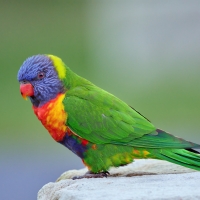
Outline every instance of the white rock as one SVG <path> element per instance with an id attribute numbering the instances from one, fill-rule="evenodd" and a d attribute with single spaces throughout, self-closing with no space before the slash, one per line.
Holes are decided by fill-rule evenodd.
<path id="1" fill-rule="evenodd" d="M 71 178 L 75 176 L 82 175 L 87 171 L 87 169 L 75 170 L 71 170 L 64 173 L 59 177 L 55 183 L 47 183 L 38 193 L 38 200 L 68 200 L 66 199 L 75 200 L 85 200 L 83 199 L 91 200 L 95 199 L 102 200 L 106 199 L 113 200 L 131 200 L 138 199 L 136 200 L 145 199 L 169 199 L 174 200 L 185 199 L 200 199 L 200 172 L 176 165 L 165 161 L 154 160 L 147 159 L 149 160 L 138 160 L 133 163 L 123 167 L 109 169 L 110 175 L 108 178 L 98 178 L 84 179 L 72 180 Z"/>

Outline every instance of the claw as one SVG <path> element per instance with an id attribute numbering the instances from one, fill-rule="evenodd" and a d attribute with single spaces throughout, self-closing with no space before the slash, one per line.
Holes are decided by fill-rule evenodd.
<path id="1" fill-rule="evenodd" d="M 102 172 L 98 173 L 94 173 L 90 171 L 89 171 L 87 172 L 82 176 L 76 176 L 72 178 L 73 180 L 85 178 L 102 178 L 107 177 L 105 178 L 109 177 L 107 176 L 111 174 L 107 171 Z"/>

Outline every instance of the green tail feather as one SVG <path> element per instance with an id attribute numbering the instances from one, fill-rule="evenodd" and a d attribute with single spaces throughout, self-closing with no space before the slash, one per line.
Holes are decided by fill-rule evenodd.
<path id="1" fill-rule="evenodd" d="M 155 148 L 152 153 L 156 156 L 157 159 L 165 160 L 173 163 L 176 164 L 189 168 L 194 169 L 200 171 L 200 154 L 194 153 L 189 151 L 185 149 L 159 149 L 155 150 Z"/>

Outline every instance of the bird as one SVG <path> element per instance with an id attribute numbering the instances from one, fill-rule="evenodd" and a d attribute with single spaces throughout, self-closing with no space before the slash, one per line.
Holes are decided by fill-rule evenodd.
<path id="1" fill-rule="evenodd" d="M 32 104 L 32 109 L 37 117 L 55 141 L 65 146 L 80 158 L 89 171 L 82 176 L 77 176 L 72 179 L 91 178 L 102 178 L 108 176 L 110 167 L 117 167 L 126 165 L 133 162 L 136 159 L 156 159 L 163 160 L 189 168 L 200 171 L 200 153 L 193 148 L 200 148 L 200 145 L 177 137 L 162 130 L 157 128 L 146 118 L 136 110 L 112 94 L 104 90 L 73 72 L 60 58 L 54 55 L 46 54 L 38 54 L 27 58 L 21 66 L 18 72 L 17 78 L 19 82 L 21 95 L 25 99 L 29 98 Z"/>

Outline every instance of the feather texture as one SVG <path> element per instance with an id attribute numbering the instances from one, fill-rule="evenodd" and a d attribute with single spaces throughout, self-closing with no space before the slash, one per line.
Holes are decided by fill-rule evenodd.
<path id="1" fill-rule="evenodd" d="M 34 91 L 27 94 L 33 104 L 33 109 L 38 118 L 56 141 L 65 146 L 81 158 L 88 169 L 95 173 L 105 172 L 112 166 L 116 167 L 130 163 L 136 158 L 153 158 L 166 160 L 170 162 L 194 169 L 200 170 L 200 156 L 191 148 L 200 148 L 200 145 L 178 138 L 161 130 L 156 128 L 153 124 L 138 112 L 124 102 L 113 95 L 96 86 L 89 81 L 79 76 L 73 72 L 64 64 L 60 58 L 52 55 L 37 55 L 29 58 L 23 63 L 18 73 L 18 79 L 21 84 L 31 84 Z"/>

